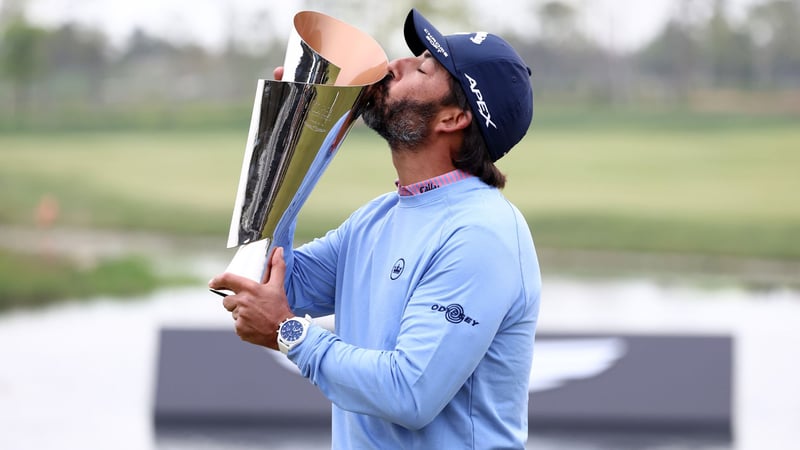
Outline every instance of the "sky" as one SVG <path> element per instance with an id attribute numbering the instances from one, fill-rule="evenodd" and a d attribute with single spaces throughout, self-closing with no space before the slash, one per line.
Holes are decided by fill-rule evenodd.
<path id="1" fill-rule="evenodd" d="M 165 37 L 176 42 L 196 42 L 213 49 L 223 47 L 233 23 L 240 30 L 244 30 L 256 46 L 259 39 L 268 40 L 273 36 L 272 29 L 277 35 L 288 36 L 293 15 L 304 8 L 304 2 L 299 0 L 138 0 L 121 2 L 112 0 L 28 0 L 30 18 L 44 24 L 53 25 L 71 21 L 86 24 L 104 31 L 114 44 L 122 45 L 133 29 L 138 27 L 158 36 Z M 677 8 L 677 0 L 563 0 L 574 5 L 581 11 L 580 24 L 594 39 L 610 48 L 624 51 L 634 49 L 646 43 L 658 33 L 666 20 Z M 518 11 L 531 8 L 532 0 L 474 0 L 475 21 L 486 32 L 509 26 L 521 33 L 535 35 L 537 26 Z M 742 17 L 748 7 L 763 0 L 728 0 L 733 18 Z M 444 33 L 480 30 L 453 30 L 441 29 Z M 398 18 L 398 36 L 400 32 L 402 18 Z M 364 24 L 350 22 L 356 26 L 364 29 Z M 376 0 L 376 5 L 384 3 Z"/>

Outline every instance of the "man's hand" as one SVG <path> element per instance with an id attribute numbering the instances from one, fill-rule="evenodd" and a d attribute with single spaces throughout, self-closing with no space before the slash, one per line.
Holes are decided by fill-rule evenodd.
<path id="1" fill-rule="evenodd" d="M 286 266 L 283 257 L 283 249 L 279 247 L 273 251 L 264 284 L 230 273 L 224 273 L 213 278 L 209 283 L 209 287 L 213 289 L 227 289 L 235 293 L 224 298 L 223 305 L 232 315 L 235 322 L 235 329 L 238 336 L 245 341 L 277 350 L 277 331 L 280 323 L 284 320 L 294 316 L 289 306 L 284 289 L 284 283 Z"/>
<path id="2" fill-rule="evenodd" d="M 280 66 L 279 66 L 275 68 L 273 73 L 274 77 L 275 80 L 280 81 L 282 80 L 284 73 L 284 67 Z"/>

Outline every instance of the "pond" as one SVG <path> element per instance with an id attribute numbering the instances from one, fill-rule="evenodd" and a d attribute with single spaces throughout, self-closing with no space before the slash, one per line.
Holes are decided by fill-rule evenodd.
<path id="1" fill-rule="evenodd" d="M 35 311 L 19 311 L 0 316 L 0 449 L 138 449 L 159 448 L 184 449 L 277 448 L 286 449 L 328 448 L 327 431 L 309 433 L 302 430 L 197 430 L 193 432 L 155 434 L 152 422 L 159 329 L 166 327 L 233 329 L 229 316 L 216 296 L 199 287 L 166 290 L 147 296 L 120 301 L 100 298 L 89 302 L 74 302 Z M 643 448 L 750 449 L 793 448 L 800 436 L 800 362 L 795 345 L 800 342 L 800 292 L 788 289 L 699 288 L 694 286 L 657 283 L 648 279 L 593 280 L 551 277 L 546 279 L 540 323 L 541 332 L 577 332 L 727 334 L 735 338 L 734 441 L 657 435 L 633 436 L 616 433 L 533 433 L 528 448 L 559 449 L 639 449 Z"/>

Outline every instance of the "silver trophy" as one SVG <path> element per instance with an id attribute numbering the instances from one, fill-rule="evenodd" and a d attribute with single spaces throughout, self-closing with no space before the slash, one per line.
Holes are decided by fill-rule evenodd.
<path id="1" fill-rule="evenodd" d="M 291 237 L 291 228 L 302 206 L 343 141 L 365 102 L 366 88 L 382 79 L 387 73 L 388 60 L 384 51 L 374 39 L 350 25 L 319 12 L 304 11 L 295 15 L 293 31 L 289 39 L 284 64 L 284 75 L 281 81 L 259 79 L 228 240 L 228 248 L 239 247 L 226 271 L 262 282 L 274 241 L 284 242 Z"/>

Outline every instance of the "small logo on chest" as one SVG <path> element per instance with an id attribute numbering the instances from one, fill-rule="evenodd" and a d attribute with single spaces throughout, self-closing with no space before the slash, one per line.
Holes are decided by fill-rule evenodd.
<path id="1" fill-rule="evenodd" d="M 392 267 L 390 274 L 390 280 L 394 280 L 398 279 L 403 272 L 405 267 L 405 262 L 403 258 L 401 258 L 396 261 Z"/>

